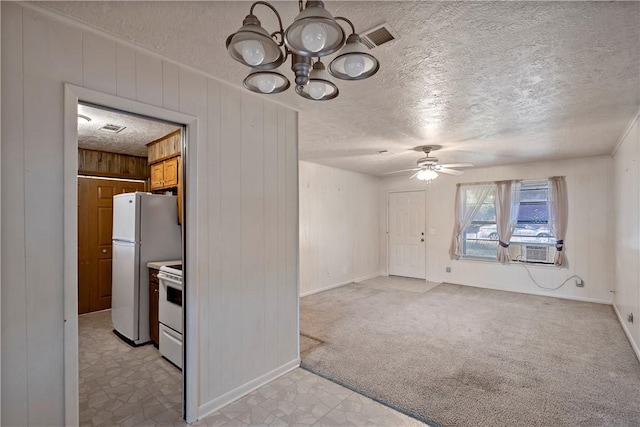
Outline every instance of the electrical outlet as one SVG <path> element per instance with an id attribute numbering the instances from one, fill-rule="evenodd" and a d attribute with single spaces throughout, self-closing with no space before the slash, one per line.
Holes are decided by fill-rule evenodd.
<path id="1" fill-rule="evenodd" d="M 631 323 L 633 323 L 634 319 L 633 313 L 629 313 L 627 317 L 627 321 Z"/>
<path id="2" fill-rule="evenodd" d="M 451 267 L 446 267 L 446 272 L 449 273 L 451 272 Z"/>
<path id="3" fill-rule="evenodd" d="M 576 286 L 579 287 L 584 287 L 584 283 L 582 279 L 581 278 L 577 278 L 576 281 Z"/>

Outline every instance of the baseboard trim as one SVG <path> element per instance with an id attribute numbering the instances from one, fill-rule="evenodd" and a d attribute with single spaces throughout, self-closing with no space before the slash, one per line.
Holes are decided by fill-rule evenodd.
<path id="1" fill-rule="evenodd" d="M 300 294 L 300 297 L 303 297 L 322 292 L 353 283 L 355 282 L 359 282 L 380 276 L 379 272 L 368 275 L 354 279 L 330 285 L 326 287 L 318 289 L 305 292 Z"/>
<path id="2" fill-rule="evenodd" d="M 201 405 L 198 409 L 198 419 L 202 419 L 223 407 L 244 396 L 262 386 L 287 373 L 299 367 L 300 365 L 300 358 L 297 358 L 249 382 L 221 396 Z"/>
<path id="3" fill-rule="evenodd" d="M 456 285 L 473 287 L 494 290 L 508 292 L 524 294 L 536 296 L 547 297 L 570 300 L 593 303 L 609 305 L 613 305 L 613 302 L 608 300 L 603 300 L 591 298 L 580 297 L 564 295 L 543 293 L 532 292 L 517 290 L 504 289 L 497 287 L 493 287 L 485 285 L 456 283 L 447 281 L 441 283 L 457 284 Z"/>
<path id="4" fill-rule="evenodd" d="M 640 362 L 640 350 L 638 346 L 634 341 L 632 336 L 623 318 L 616 305 L 612 304 L 615 312 L 621 325 L 624 332 L 635 354 Z"/>

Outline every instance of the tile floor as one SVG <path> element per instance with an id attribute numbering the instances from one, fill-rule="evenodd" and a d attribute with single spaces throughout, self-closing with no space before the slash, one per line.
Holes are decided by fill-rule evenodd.
<path id="1" fill-rule="evenodd" d="M 185 426 L 180 416 L 181 400 L 181 372 L 159 356 L 159 352 L 151 345 L 133 348 L 123 342 L 113 334 L 109 311 L 79 316 L 80 350 L 80 418 L 82 426 Z M 423 426 L 424 424 L 352 391 L 302 369 L 295 370 L 258 389 L 194 424 L 199 426 Z"/>
<path id="2" fill-rule="evenodd" d="M 134 348 L 125 343 L 112 332 L 111 311 L 108 310 L 79 316 L 79 400 L 81 425 L 91 426 L 171 425 L 181 422 L 181 402 L 182 372 L 162 358 L 156 348 L 150 345 Z"/>

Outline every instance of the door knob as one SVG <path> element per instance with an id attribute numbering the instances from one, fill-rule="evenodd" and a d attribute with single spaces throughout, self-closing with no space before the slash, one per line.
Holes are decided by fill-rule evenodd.
<path id="1" fill-rule="evenodd" d="M 421 242 L 424 242 L 425 241 L 424 238 L 421 238 Z"/>
<path id="2" fill-rule="evenodd" d="M 102 253 L 105 254 L 107 253 L 107 249 L 102 249 Z"/>

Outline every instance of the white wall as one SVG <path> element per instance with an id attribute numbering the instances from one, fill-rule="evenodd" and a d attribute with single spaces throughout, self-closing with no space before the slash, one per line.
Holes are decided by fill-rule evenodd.
<path id="1" fill-rule="evenodd" d="M 186 260 L 195 264 L 193 279 L 188 279 L 187 286 L 196 286 L 199 333 L 198 343 L 197 405 L 202 415 L 298 363 L 298 264 L 297 113 L 180 65 L 78 25 L 60 21 L 13 2 L 2 2 L 2 213 L 1 217 L 2 259 L 2 425 L 65 425 L 63 327 L 63 150 L 63 81 L 198 117 L 197 145 L 190 147 L 187 168 L 196 171 L 196 184 L 186 190 L 194 209 L 187 211 L 186 223 L 195 224 L 195 233 L 187 234 L 188 246 L 196 248 Z"/>
<path id="2" fill-rule="evenodd" d="M 621 324 L 635 346 L 636 354 L 640 357 L 640 215 L 640 125 L 637 115 L 614 155 L 614 184 L 613 188 L 615 212 L 614 252 L 615 256 L 615 292 L 614 305 L 620 317 Z M 634 323 L 627 322 L 627 317 L 630 312 L 634 317 Z"/>
<path id="3" fill-rule="evenodd" d="M 299 163 L 300 213 L 300 292 L 302 296 L 347 283 L 379 275 L 379 220 L 378 187 L 380 179 L 372 176 L 302 161 Z"/>
<path id="4" fill-rule="evenodd" d="M 612 299 L 613 277 L 612 243 L 613 199 L 611 190 L 613 177 L 612 168 L 613 159 L 609 156 L 598 157 L 529 164 L 466 170 L 464 174 L 458 177 L 442 175 L 430 184 L 401 177 L 393 177 L 382 180 L 380 193 L 381 219 L 381 242 L 380 261 L 384 271 L 387 265 L 386 228 L 387 192 L 391 190 L 427 189 L 427 280 L 435 282 L 448 282 L 481 287 L 610 303 Z M 530 266 L 532 272 L 537 281 L 546 287 L 556 286 L 573 273 L 579 275 L 585 280 L 585 288 L 579 288 L 571 281 L 557 291 L 545 291 L 535 286 L 522 266 L 518 264 L 506 265 L 486 261 L 450 260 L 448 252 L 453 226 L 456 183 L 518 179 L 539 179 L 562 174 L 567 177 L 569 204 L 569 222 L 565 246 L 569 262 L 569 269 L 545 266 Z M 448 266 L 452 269 L 451 273 L 445 273 Z"/>

